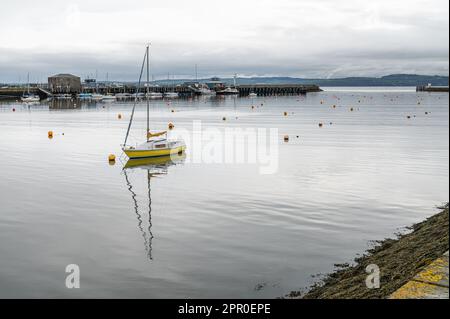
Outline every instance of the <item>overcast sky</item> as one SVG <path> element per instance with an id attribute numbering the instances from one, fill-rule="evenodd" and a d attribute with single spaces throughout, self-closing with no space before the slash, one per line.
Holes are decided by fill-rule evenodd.
<path id="1" fill-rule="evenodd" d="M 166 78 L 168 72 L 176 77 L 193 77 L 197 63 L 199 77 L 226 76 L 237 73 L 241 76 L 264 76 L 271 75 L 324 78 L 351 76 L 379 76 L 394 73 L 412 73 L 449 75 L 449 0 L 224 0 L 220 1 L 206 0 L 76 0 L 72 1 L 52 0 L 26 0 L 2 1 L 0 6 L 0 81 L 15 82 L 25 80 L 28 71 L 32 80 L 46 80 L 47 76 L 56 73 L 73 73 L 83 77 L 94 76 L 97 70 L 99 80 L 105 79 L 108 72 L 110 80 L 136 80 L 146 41 L 152 43 L 151 54 L 152 72 L 157 79 Z"/>

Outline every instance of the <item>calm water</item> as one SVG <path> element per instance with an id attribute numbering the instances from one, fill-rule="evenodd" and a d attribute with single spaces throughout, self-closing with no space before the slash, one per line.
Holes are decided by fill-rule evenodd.
<path id="1" fill-rule="evenodd" d="M 279 129 L 279 170 L 273 175 L 261 175 L 256 164 L 197 164 L 181 159 L 172 165 L 161 163 L 123 170 L 126 161 L 122 156 L 113 167 L 106 162 L 109 153 L 119 155 L 130 113 L 131 103 L 69 104 L 57 102 L 28 106 L 12 102 L 0 104 L 0 200 L 0 297 L 97 297 L 154 298 L 177 297 L 237 297 L 248 298 L 277 297 L 311 284 L 313 275 L 330 271 L 335 263 L 347 262 L 367 248 L 369 241 L 384 238 L 435 213 L 434 206 L 448 200 L 449 160 L 449 94 L 416 93 L 411 89 L 328 88 L 325 92 L 299 97 L 181 100 L 173 101 L 169 107 L 164 101 L 151 102 L 152 129 L 165 129 L 169 120 L 179 129 L 192 129 L 192 120 L 201 120 L 205 127 L 258 127 Z M 79 264 L 81 272 L 81 290 L 65 288 L 65 266 L 72 263 Z M 132 140 L 138 140 L 145 127 L 145 104 L 138 107 Z M 281 141 L 284 134 L 292 136 L 289 144 Z M 54 130 L 54 139 L 47 139 L 47 130 Z M 251 104 L 261 106 L 251 110 Z"/>

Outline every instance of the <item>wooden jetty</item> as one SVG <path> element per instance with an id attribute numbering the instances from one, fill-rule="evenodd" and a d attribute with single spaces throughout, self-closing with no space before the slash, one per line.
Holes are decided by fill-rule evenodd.
<path id="1" fill-rule="evenodd" d="M 449 92 L 449 86 L 438 86 L 426 85 L 424 86 L 417 86 L 416 89 L 417 92 Z"/>
<path id="2" fill-rule="evenodd" d="M 251 93 L 255 93 L 262 96 L 279 95 L 292 95 L 305 94 L 311 92 L 318 92 L 322 91 L 319 86 L 315 85 L 287 84 L 258 84 L 256 85 L 240 85 L 236 86 L 240 96 L 247 96 Z M 155 86 L 149 87 L 149 92 L 159 92 L 157 93 L 176 92 L 182 96 L 185 95 L 187 96 L 196 94 L 189 85 L 179 85 L 175 86 L 165 85 L 161 86 Z M 102 86 L 97 88 L 92 87 L 84 88 L 84 92 L 92 93 L 97 92 L 102 94 L 109 93 L 115 94 L 120 93 L 137 93 L 137 86 L 109 87 Z M 146 92 L 147 88 L 140 88 L 140 92 Z"/>
<path id="3" fill-rule="evenodd" d="M 311 92 L 318 92 L 322 91 L 319 86 L 315 85 L 287 84 L 257 84 L 255 85 L 240 85 L 236 86 L 240 96 L 247 96 L 251 93 L 255 93 L 261 96 L 282 95 L 294 95 L 305 94 Z M 129 85 L 113 86 L 100 84 L 95 86 L 83 86 L 80 91 L 87 93 L 111 94 L 126 93 L 135 94 L 138 90 L 137 85 Z M 152 86 L 148 88 L 148 92 L 156 92 L 160 93 L 175 92 L 182 96 L 192 96 L 197 94 L 189 85 L 184 84 L 180 85 L 168 85 Z M 21 97 L 25 91 L 24 86 L 16 86 L 14 87 L 0 88 L 0 98 L 5 99 L 17 99 Z M 47 86 L 39 85 L 41 86 L 30 86 L 30 93 L 39 95 L 43 99 L 50 97 L 59 93 L 60 92 L 54 92 Z M 141 87 L 139 91 L 143 93 L 147 91 L 147 87 Z"/>
<path id="4" fill-rule="evenodd" d="M 241 85 L 237 87 L 241 96 L 247 96 L 251 93 L 255 93 L 258 95 L 266 96 L 275 95 L 294 95 L 305 94 L 311 92 L 318 92 L 322 91 L 319 86 L 315 85 L 288 84 L 287 84 L 258 84 L 254 85 Z"/>

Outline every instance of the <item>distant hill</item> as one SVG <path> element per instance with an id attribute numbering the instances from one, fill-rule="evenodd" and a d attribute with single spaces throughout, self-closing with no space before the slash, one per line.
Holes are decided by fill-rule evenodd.
<path id="1" fill-rule="evenodd" d="M 316 84 L 320 86 L 402 86 L 413 86 L 426 85 L 430 83 L 435 86 L 449 86 L 449 76 L 439 76 L 403 74 L 394 74 L 381 77 L 351 77 L 327 79 L 312 79 L 288 77 L 263 77 L 237 78 L 237 83 L 250 85 L 253 84 Z M 172 84 L 180 84 L 187 81 L 192 81 L 192 79 L 177 79 L 179 80 L 169 82 Z M 232 78 L 221 78 L 222 81 L 230 84 L 234 82 Z M 155 81 L 159 84 L 167 84 L 168 80 Z M 200 82 L 206 82 L 210 79 L 201 79 Z"/>

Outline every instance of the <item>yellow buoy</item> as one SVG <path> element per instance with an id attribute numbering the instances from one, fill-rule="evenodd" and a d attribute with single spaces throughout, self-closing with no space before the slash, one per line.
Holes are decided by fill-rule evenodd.
<path id="1" fill-rule="evenodd" d="M 287 142 L 289 141 L 289 135 L 285 135 L 284 137 L 284 141 Z"/>
<path id="2" fill-rule="evenodd" d="M 168 125 L 168 129 L 171 130 L 174 128 L 174 124 L 173 123 L 169 123 Z"/>
<path id="3" fill-rule="evenodd" d="M 171 112 L 174 113 L 176 111 L 172 109 Z"/>
<path id="4" fill-rule="evenodd" d="M 118 119 L 122 119 L 122 115 L 120 114 L 118 114 Z"/>
<path id="5" fill-rule="evenodd" d="M 319 123 L 319 127 L 323 127 L 323 123 Z"/>
<path id="6" fill-rule="evenodd" d="M 110 154 L 108 157 L 108 161 L 111 162 L 115 162 L 116 158 L 117 157 L 113 154 Z"/>
<path id="7" fill-rule="evenodd" d="M 353 106 L 351 109 L 350 107 L 350 111 L 354 111 L 354 110 Z"/>
<path id="8" fill-rule="evenodd" d="M 53 131 L 48 131 L 48 138 L 53 138 Z"/>
<path id="9" fill-rule="evenodd" d="M 287 116 L 288 114 L 288 112 L 284 112 L 284 116 Z"/>

